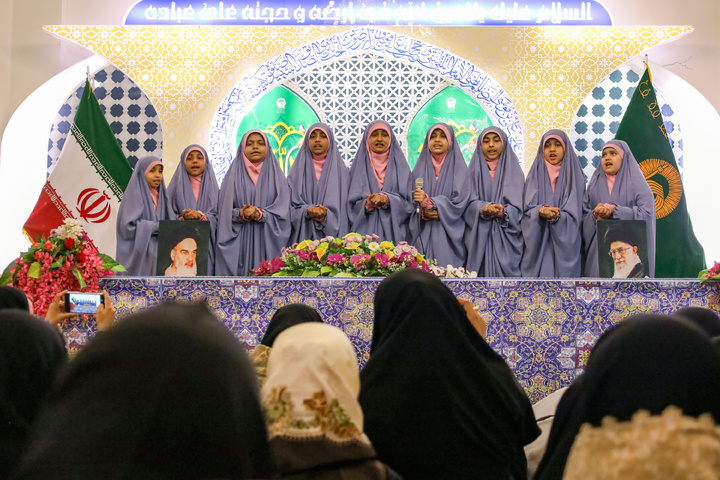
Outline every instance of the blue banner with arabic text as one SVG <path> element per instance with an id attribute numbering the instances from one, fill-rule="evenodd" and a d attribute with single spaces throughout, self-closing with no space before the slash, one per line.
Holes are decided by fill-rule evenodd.
<path id="1" fill-rule="evenodd" d="M 487 26 L 600 25 L 612 25 L 611 15 L 599 1 L 583 1 L 546 2 L 541 0 L 524 2 L 446 1 L 429 2 L 408 0 L 362 2 L 325 0 L 257 0 L 253 2 L 219 1 L 195 1 L 139 0 L 127 13 L 124 25 L 231 25 L 294 26 L 321 25 L 331 26 L 344 25 L 373 25 L 377 26 L 402 25 L 429 26 Z"/>

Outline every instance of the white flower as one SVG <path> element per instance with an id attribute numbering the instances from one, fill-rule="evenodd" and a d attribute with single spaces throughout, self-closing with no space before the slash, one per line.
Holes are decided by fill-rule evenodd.
<path id="1" fill-rule="evenodd" d="M 368 244 L 368 247 L 371 252 L 377 252 L 382 251 L 382 247 L 376 242 L 372 242 Z"/>

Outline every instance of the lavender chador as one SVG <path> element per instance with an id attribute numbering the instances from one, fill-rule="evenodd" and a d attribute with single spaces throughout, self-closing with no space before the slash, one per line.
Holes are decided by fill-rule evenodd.
<path id="1" fill-rule="evenodd" d="M 167 188 L 167 193 L 175 212 L 181 216 L 184 209 L 190 209 L 198 211 L 205 215 L 210 224 L 210 236 L 208 254 L 208 275 L 213 275 L 217 224 L 217 209 L 219 186 L 211 163 L 205 149 L 198 145 L 190 145 L 184 149 L 181 155 L 181 162 L 178 166 Z M 191 180 L 184 163 L 191 151 L 198 151 L 202 153 L 205 160 L 204 172 L 200 176 L 200 185 L 197 197 L 192 182 L 198 180 Z"/>
<path id="2" fill-rule="evenodd" d="M 406 240 L 408 220 L 413 209 L 412 202 L 412 178 L 408 163 L 390 126 L 385 121 L 375 121 L 368 126 L 358 147 L 357 153 L 350 170 L 350 181 L 348 199 L 348 209 L 350 220 L 350 231 L 362 234 L 377 234 L 382 241 L 392 241 L 396 243 Z M 381 162 L 372 161 L 368 146 L 369 135 L 376 129 L 382 129 L 390 133 L 389 151 L 371 156 L 387 155 Z M 366 203 L 370 194 L 385 194 L 389 200 L 389 204 L 383 208 L 366 209 Z"/>
<path id="3" fill-rule="evenodd" d="M 234 159 L 222 183 L 219 196 L 215 275 L 222 276 L 245 276 L 261 262 L 278 256 L 282 248 L 288 245 L 290 233 L 290 197 L 287 181 L 269 144 L 266 135 L 257 130 L 253 130 L 246 133 Z M 263 137 L 268 149 L 257 178 L 257 183 L 253 182 L 244 159 L 244 147 L 246 139 L 252 133 L 260 133 Z M 262 210 L 262 217 L 256 221 L 247 221 L 240 216 L 243 205 L 252 205 Z"/>
<path id="4" fill-rule="evenodd" d="M 341 157 L 334 135 L 328 124 L 316 123 L 308 129 L 288 176 L 288 182 L 290 191 L 292 232 L 290 244 L 307 239 L 320 239 L 326 236 L 341 237 L 348 233 L 347 196 L 349 181 L 349 172 Z M 324 132 L 329 141 L 329 147 L 324 158 L 314 156 L 309 146 L 309 136 L 318 129 Z M 308 217 L 307 213 L 308 207 L 323 206 L 327 208 L 324 222 L 319 222 Z M 317 171 L 321 171 L 318 179 Z"/>
<path id="5" fill-rule="evenodd" d="M 463 265 L 465 257 L 465 248 L 463 244 L 464 222 L 462 216 L 469 198 L 469 185 L 465 182 L 468 169 L 451 126 L 444 124 L 436 124 L 429 129 L 416 165 L 412 172 L 413 180 L 423 178 L 424 189 L 433 207 L 438 213 L 438 219 L 425 219 L 422 212 L 414 211 L 409 221 L 408 242 L 418 248 L 428 260 L 436 259 L 439 266 L 452 265 L 458 267 Z M 435 129 L 441 129 L 445 134 L 450 144 L 448 151 L 438 159 L 429 151 L 429 140 Z M 439 165 L 439 173 L 436 173 Z"/>
<path id="6" fill-rule="evenodd" d="M 560 130 L 553 129 L 543 135 L 536 157 L 526 178 L 524 192 L 524 212 L 521 224 L 525 247 L 521 264 L 522 277 L 579 277 L 582 272 L 580 227 L 582 220 L 582 201 L 585 188 L 585 179 L 576 154 L 566 134 Z M 558 138 L 564 145 L 564 156 L 556 177 L 556 185 L 553 189 L 543 153 L 543 148 L 548 138 Z M 539 214 L 540 208 L 545 205 L 560 209 L 559 217 L 555 221 L 543 219 Z"/>
<path id="7" fill-rule="evenodd" d="M 176 216 L 168 199 L 164 183 L 162 181 L 157 191 L 157 206 L 155 207 L 145 172 L 162 162 L 157 157 L 150 156 L 140 159 L 136 164 L 130 180 L 125 190 L 117 215 L 117 243 L 116 260 L 126 268 L 129 276 L 155 276 L 157 257 L 159 220 L 173 220 Z"/>
<path id="8" fill-rule="evenodd" d="M 509 144 L 507 134 L 497 127 L 489 127 L 482 131 L 470 164 L 468 179 L 471 186 L 470 201 L 464 214 L 465 226 L 464 241 L 468 251 L 467 255 L 466 268 L 471 271 L 476 271 L 479 277 L 517 277 L 521 276 L 520 265 L 523 252 L 523 239 L 520 225 L 523 212 L 523 204 L 522 200 L 524 176 L 517 157 Z M 482 140 L 489 133 L 496 133 L 502 141 L 502 151 L 494 166 L 494 174 L 490 170 L 489 164 L 482 150 Z M 483 207 L 490 204 L 500 204 L 503 210 L 500 216 L 486 217 L 483 213 Z"/>

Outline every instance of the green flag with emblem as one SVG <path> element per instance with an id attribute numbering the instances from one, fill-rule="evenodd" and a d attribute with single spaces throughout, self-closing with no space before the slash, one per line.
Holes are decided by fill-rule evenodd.
<path id="1" fill-rule="evenodd" d="M 682 181 L 663 120 L 661 112 L 652 83 L 649 67 L 645 71 L 633 95 L 614 138 L 626 141 L 634 155 L 654 195 L 656 211 L 656 261 L 655 274 L 657 278 L 695 278 L 705 267 L 704 252 L 694 233 L 689 215 Z"/>

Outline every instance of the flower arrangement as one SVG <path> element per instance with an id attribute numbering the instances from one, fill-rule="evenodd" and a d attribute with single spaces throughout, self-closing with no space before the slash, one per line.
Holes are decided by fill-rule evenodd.
<path id="1" fill-rule="evenodd" d="M 388 241 L 381 241 L 377 235 L 360 235 L 356 233 L 350 233 L 341 238 L 329 237 L 318 240 L 306 240 L 283 249 L 279 257 L 261 263 L 253 272 L 255 276 L 307 276 L 311 277 L 324 276 L 350 277 L 367 276 L 386 276 L 394 272 L 410 267 L 420 268 L 430 272 L 430 265 L 415 247 L 403 242 L 396 245 Z"/>
<path id="2" fill-rule="evenodd" d="M 477 272 L 473 271 L 468 271 L 463 267 L 454 267 L 451 265 L 447 265 L 447 267 L 442 267 L 432 264 L 430 266 L 430 271 L 436 275 L 440 277 L 447 278 L 477 278 Z"/>
<path id="3" fill-rule="evenodd" d="M 11 262 L 0 277 L 0 285 L 10 284 L 24 291 L 33 304 L 34 312 L 41 316 L 45 315 L 56 294 L 64 290 L 97 292 L 100 290 L 98 280 L 102 276 L 111 276 L 126 269 L 108 256 L 100 253 L 90 244 L 89 239 L 76 219 L 65 219 L 63 225 L 51 231 L 49 238 L 40 238 L 33 243 L 30 249 Z"/>
<path id="4" fill-rule="evenodd" d="M 720 262 L 715 262 L 713 266 L 709 269 L 703 270 L 699 273 L 698 277 L 701 281 L 701 284 L 708 282 L 720 282 Z"/>

